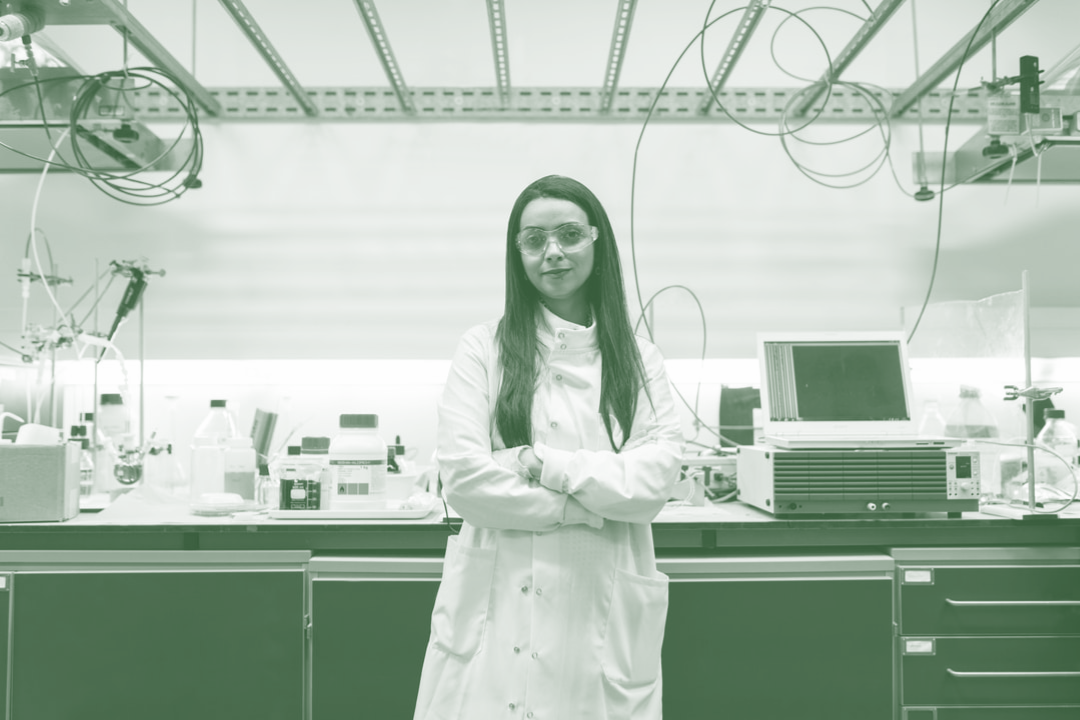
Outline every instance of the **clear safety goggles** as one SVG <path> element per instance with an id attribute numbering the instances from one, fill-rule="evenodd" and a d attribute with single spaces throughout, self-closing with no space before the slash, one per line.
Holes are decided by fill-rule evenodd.
<path id="1" fill-rule="evenodd" d="M 536 257 L 544 254 L 552 237 L 564 253 L 575 253 L 583 250 L 595 242 L 599 236 L 597 228 L 572 221 L 551 230 L 544 230 L 540 228 L 530 227 L 521 230 L 517 235 L 516 242 L 521 252 L 526 255 Z"/>

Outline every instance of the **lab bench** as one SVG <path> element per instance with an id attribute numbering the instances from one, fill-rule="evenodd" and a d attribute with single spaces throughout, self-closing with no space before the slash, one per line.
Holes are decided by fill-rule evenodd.
<path id="1" fill-rule="evenodd" d="M 258 516 L 116 523 L 85 513 L 68 522 L 0 525 L 0 647 L 1 718 L 86 717 L 136 718 L 245 717 L 322 720 L 410 718 L 448 530 L 440 515 L 409 521 L 280 521 Z M 984 516 L 797 520 L 779 520 L 736 502 L 722 506 L 665 508 L 653 527 L 659 567 L 672 579 L 663 655 L 665 719 L 859 718 L 863 720 L 1074 719 L 1080 712 L 1080 518 L 1016 520 Z"/>

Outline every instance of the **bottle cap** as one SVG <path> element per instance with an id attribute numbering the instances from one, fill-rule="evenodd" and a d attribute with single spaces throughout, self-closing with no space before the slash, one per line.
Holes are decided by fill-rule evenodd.
<path id="1" fill-rule="evenodd" d="M 210 399 L 210 407 L 213 408 L 219 407 L 223 408 L 226 407 L 227 400 L 222 399 Z"/>
<path id="2" fill-rule="evenodd" d="M 286 454 L 289 456 L 297 456 L 301 454 L 302 448 L 299 446 L 294 445 L 292 446 L 287 446 Z"/>
<path id="3" fill-rule="evenodd" d="M 341 414 L 339 420 L 339 427 L 345 429 L 345 428 L 352 429 L 356 428 L 369 429 L 373 429 L 378 427 L 378 415 L 374 414 Z"/>
<path id="4" fill-rule="evenodd" d="M 84 437 L 80 439 L 80 443 L 82 450 L 89 450 L 90 448 L 89 439 Z"/>
<path id="5" fill-rule="evenodd" d="M 1048 408 L 1044 410 L 1044 419 L 1051 419 L 1055 418 L 1060 419 L 1065 419 L 1065 413 L 1064 409 L 1054 408 Z"/>
<path id="6" fill-rule="evenodd" d="M 303 437 L 301 441 L 301 454 L 328 454 L 329 447 L 331 441 L 329 437 Z"/>
<path id="7" fill-rule="evenodd" d="M 86 412 L 84 413 L 80 413 L 80 422 L 93 422 L 94 418 L 94 412 Z"/>
<path id="8" fill-rule="evenodd" d="M 123 405 L 122 395 L 115 393 L 107 393 L 105 394 L 101 394 L 100 399 L 100 405 Z"/>

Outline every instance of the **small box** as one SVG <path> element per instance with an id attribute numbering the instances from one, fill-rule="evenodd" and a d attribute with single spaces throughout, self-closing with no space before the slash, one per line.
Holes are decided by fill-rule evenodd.
<path id="1" fill-rule="evenodd" d="M 60 445 L 30 445 L 0 444 L 0 522 L 63 521 L 74 517 L 79 513 L 80 443 L 70 442 Z"/>

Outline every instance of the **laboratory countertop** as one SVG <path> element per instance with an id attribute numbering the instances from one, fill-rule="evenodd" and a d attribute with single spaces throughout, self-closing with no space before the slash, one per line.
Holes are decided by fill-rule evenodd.
<path id="1" fill-rule="evenodd" d="M 212 517 L 193 515 L 185 503 L 147 502 L 133 493 L 100 512 L 84 512 L 65 522 L 0 524 L 0 550 L 305 550 L 317 554 L 442 554 L 450 528 L 461 521 L 453 517 L 447 524 L 440 501 L 424 517 L 407 519 L 277 519 L 259 511 Z M 695 506 L 669 503 L 652 524 L 658 556 L 803 550 L 846 551 L 859 548 L 970 546 L 974 547 L 1080 545 L 1080 509 L 1075 504 L 1060 516 L 1046 515 L 1031 517 L 1002 506 L 951 518 L 942 513 L 902 517 L 851 517 L 798 519 L 778 518 L 740 502 Z"/>

